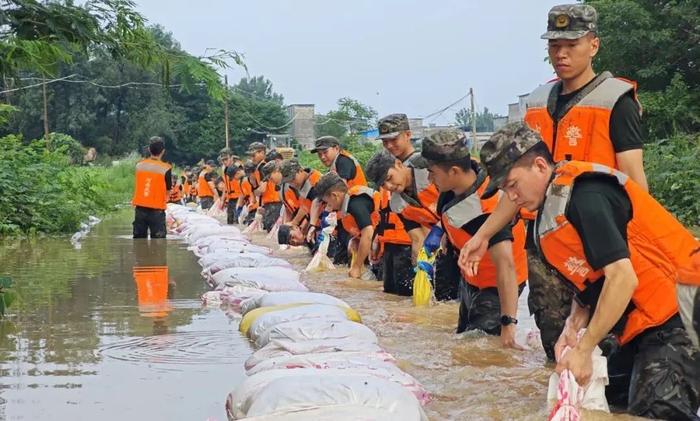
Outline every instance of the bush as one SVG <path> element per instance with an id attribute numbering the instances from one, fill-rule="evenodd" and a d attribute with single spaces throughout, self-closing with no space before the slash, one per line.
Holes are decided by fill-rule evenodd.
<path id="1" fill-rule="evenodd" d="M 700 225 L 700 134 L 678 136 L 645 145 L 645 169 L 651 194 L 658 200 L 680 220 L 689 227 Z"/>
<path id="2" fill-rule="evenodd" d="M 86 149 L 76 140 L 71 136 L 61 133 L 49 133 L 49 143 L 51 150 L 59 152 L 67 156 L 71 164 L 82 164 Z"/>
<path id="3" fill-rule="evenodd" d="M 0 139 L 0 186 L 0 236 L 21 234 L 44 233 L 54 234 L 74 232 L 89 215 L 103 213 L 112 209 L 115 205 L 128 199 L 133 187 L 133 159 L 113 168 L 97 167 L 78 167 L 70 164 L 69 147 L 62 147 L 52 150 L 47 149 L 43 140 L 24 145 L 19 136 L 11 135 Z"/>

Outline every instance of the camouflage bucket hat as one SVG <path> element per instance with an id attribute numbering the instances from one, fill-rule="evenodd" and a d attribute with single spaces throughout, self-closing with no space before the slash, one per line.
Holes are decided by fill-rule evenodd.
<path id="1" fill-rule="evenodd" d="M 219 157 L 229 157 L 233 155 L 233 153 L 231 149 L 229 148 L 224 148 L 219 151 Z"/>
<path id="2" fill-rule="evenodd" d="M 302 168 L 301 164 L 295 159 L 285 160 L 281 165 L 280 170 L 283 178 L 282 181 L 286 183 L 290 183 L 296 175 Z"/>
<path id="3" fill-rule="evenodd" d="M 268 162 L 261 168 L 260 172 L 261 172 L 262 181 L 266 181 L 269 177 L 274 171 L 279 169 L 279 166 L 277 162 L 273 161 L 269 162 Z"/>
<path id="4" fill-rule="evenodd" d="M 316 139 L 314 148 L 309 151 L 312 153 L 316 153 L 320 150 L 324 150 L 336 146 L 340 146 L 340 142 L 336 137 L 332 136 L 324 136 Z"/>
<path id="5" fill-rule="evenodd" d="M 465 142 L 466 138 L 465 134 L 461 130 L 453 129 L 438 130 L 422 139 L 422 147 L 421 156 L 425 159 L 432 162 L 440 162 L 455 161 L 470 158 L 469 150 Z"/>
<path id="6" fill-rule="evenodd" d="M 484 197 L 488 197 L 494 194 L 498 190 L 516 161 L 531 149 L 542 141 L 541 137 L 538 133 L 530 129 L 525 123 L 520 122 L 508 124 L 493 134 L 489 140 L 481 147 L 480 158 L 482 166 L 486 169 L 491 180 L 487 188 L 484 193 Z"/>
<path id="7" fill-rule="evenodd" d="M 379 139 L 392 139 L 397 137 L 401 132 L 410 130 L 408 118 L 406 114 L 391 114 L 384 117 L 379 120 L 378 125 Z"/>
<path id="8" fill-rule="evenodd" d="M 323 199 L 329 189 L 339 183 L 344 183 L 344 180 L 337 174 L 333 172 L 330 172 L 323 175 L 319 180 L 315 186 L 314 189 L 316 193 L 317 197 Z"/>
<path id="9" fill-rule="evenodd" d="M 549 11 L 548 18 L 547 32 L 540 37 L 543 39 L 566 39 L 571 40 L 580 38 L 590 32 L 597 32 L 597 12 L 595 8 L 586 4 L 569 4 L 553 6 Z"/>
<path id="10" fill-rule="evenodd" d="M 369 180 L 370 180 L 375 184 L 377 188 L 381 187 L 386 179 L 388 170 L 394 166 L 396 161 L 395 157 L 386 151 L 382 150 L 370 158 L 366 165 L 365 174 Z"/>
<path id="11" fill-rule="evenodd" d="M 261 150 L 266 150 L 266 146 L 261 142 L 253 142 L 249 145 L 248 149 L 248 153 L 252 153 Z"/>

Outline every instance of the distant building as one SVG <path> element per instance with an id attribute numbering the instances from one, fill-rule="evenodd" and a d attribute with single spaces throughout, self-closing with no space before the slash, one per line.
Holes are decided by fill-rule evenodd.
<path id="1" fill-rule="evenodd" d="M 313 148 L 315 137 L 314 127 L 315 123 L 314 116 L 314 104 L 292 104 L 287 107 L 289 118 L 293 120 L 289 128 L 289 133 L 293 139 L 297 141 L 303 149 L 309 149 Z"/>
<path id="2" fill-rule="evenodd" d="M 508 104 L 508 115 L 507 122 L 510 123 L 516 122 L 523 121 L 526 112 L 527 104 L 527 100 L 530 94 L 523 94 L 518 96 L 518 102 Z"/>
<path id="3" fill-rule="evenodd" d="M 508 117 L 506 116 L 496 116 L 498 117 L 494 117 L 493 121 L 494 127 L 494 131 L 496 131 L 500 129 L 505 126 L 508 122 Z"/>

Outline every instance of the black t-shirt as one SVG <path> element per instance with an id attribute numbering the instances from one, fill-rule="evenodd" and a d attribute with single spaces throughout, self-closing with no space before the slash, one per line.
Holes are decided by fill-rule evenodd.
<path id="1" fill-rule="evenodd" d="M 206 182 L 213 182 L 214 180 L 214 175 L 216 175 L 212 172 L 207 173 L 203 174 L 203 176 Z"/>
<path id="2" fill-rule="evenodd" d="M 508 224 L 496 233 L 489 241 L 489 248 L 498 243 L 504 241 L 513 241 L 514 238 L 512 232 L 512 225 Z M 490 214 L 483 214 L 478 217 L 473 219 L 462 226 L 461 229 L 468 233 L 470 236 L 474 236 L 487 219 Z M 439 214 L 442 214 L 444 207 L 452 201 L 455 197 L 455 193 L 451 191 L 440 193 L 438 198 L 437 209 L 439 210 Z"/>
<path id="3" fill-rule="evenodd" d="M 598 270 L 609 264 L 621 259 L 631 257 L 627 241 L 627 225 L 632 216 L 632 208 L 630 200 L 623 188 L 616 180 L 606 176 L 592 175 L 579 177 L 575 182 L 566 216 L 578 233 L 584 246 L 584 251 L 587 261 L 594 270 Z"/>
<path id="4" fill-rule="evenodd" d="M 357 227 L 361 230 L 368 226 L 372 225 L 371 215 L 374 210 L 374 204 L 372 199 L 365 195 L 358 195 L 350 198 L 348 204 L 347 213 L 352 216 L 355 220 Z"/>
<path id="5" fill-rule="evenodd" d="M 165 174 L 165 178 L 166 190 L 171 190 L 172 188 L 172 173 L 170 169 L 168 169 Z"/>
<path id="6" fill-rule="evenodd" d="M 347 181 L 352 180 L 356 175 L 356 169 L 354 161 L 350 158 L 346 156 L 342 155 L 338 155 L 335 163 L 336 171 L 339 176 Z"/>
<path id="7" fill-rule="evenodd" d="M 639 104 L 635 100 L 632 92 L 630 91 L 619 99 L 612 109 L 609 127 L 609 135 L 616 153 L 624 152 L 629 150 L 642 149 L 643 145 L 641 129 L 641 117 L 639 113 Z M 580 89 L 567 94 L 559 94 L 557 99 L 555 116 L 559 116 L 567 103 L 576 95 L 596 79 L 593 80 Z"/>
<path id="8" fill-rule="evenodd" d="M 399 218 L 403 224 L 404 226 L 405 231 L 411 231 L 415 229 L 419 228 L 422 226 L 420 224 L 412 220 L 405 218 L 402 214 L 398 214 Z"/>
<path id="9" fill-rule="evenodd" d="M 311 187 L 306 197 L 308 200 L 312 201 L 315 199 L 316 199 L 317 194 L 316 193 L 315 187 Z M 310 168 L 306 168 L 304 171 L 308 174 L 310 175 L 312 171 Z"/>

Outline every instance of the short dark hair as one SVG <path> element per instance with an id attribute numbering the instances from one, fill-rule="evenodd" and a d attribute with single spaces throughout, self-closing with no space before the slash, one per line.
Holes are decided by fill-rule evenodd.
<path id="1" fill-rule="evenodd" d="M 527 167 L 532 166 L 534 160 L 538 157 L 544 158 L 549 165 L 554 165 L 553 157 L 547 145 L 543 142 L 538 142 L 517 160 L 513 165 L 513 167 Z"/>
<path id="2" fill-rule="evenodd" d="M 472 169 L 471 159 L 468 157 L 456 160 L 440 161 L 434 161 L 428 160 L 428 166 L 437 166 L 446 172 L 453 167 L 457 167 L 463 171 L 467 172 Z"/>
<path id="3" fill-rule="evenodd" d="M 153 156 L 157 156 L 161 154 L 161 153 L 165 148 L 164 141 L 161 137 L 157 136 L 154 136 L 150 138 L 150 143 L 148 148 L 151 155 Z"/>

